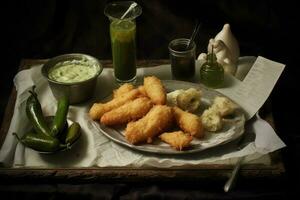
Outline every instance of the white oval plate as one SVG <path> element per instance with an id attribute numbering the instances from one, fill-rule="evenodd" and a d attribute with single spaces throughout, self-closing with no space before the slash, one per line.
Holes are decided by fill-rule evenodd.
<path id="1" fill-rule="evenodd" d="M 245 122 L 244 111 L 239 107 L 230 118 L 224 120 L 223 129 L 215 133 L 210 132 L 206 131 L 204 138 L 200 140 L 195 137 L 191 143 L 191 147 L 185 150 L 179 151 L 172 148 L 167 144 L 156 138 L 152 144 L 147 144 L 133 145 L 127 142 L 124 135 L 124 131 L 127 126 L 113 127 L 109 127 L 94 121 L 95 127 L 106 136 L 115 142 L 133 149 L 145 152 L 155 153 L 162 154 L 185 154 L 203 151 L 203 150 L 221 145 L 229 142 L 236 139 L 241 136 L 244 132 L 244 126 Z M 185 90 L 191 88 L 200 89 L 202 92 L 201 105 L 201 109 L 197 114 L 200 116 L 204 109 L 205 109 L 212 104 L 213 100 L 216 96 L 224 96 L 224 95 L 212 89 L 207 88 L 201 84 L 180 81 L 170 80 L 163 80 L 162 82 L 168 93 L 179 89 L 183 89 Z M 106 100 L 113 98 L 110 95 Z"/>

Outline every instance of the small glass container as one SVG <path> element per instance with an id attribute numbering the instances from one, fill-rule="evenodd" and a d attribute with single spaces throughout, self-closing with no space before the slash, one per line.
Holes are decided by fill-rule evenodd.
<path id="1" fill-rule="evenodd" d="M 223 66 L 219 63 L 217 62 L 217 58 L 215 54 L 212 49 L 212 53 L 209 54 L 208 53 L 206 62 L 201 66 L 200 71 L 200 79 L 201 83 L 202 83 L 208 87 L 214 88 L 218 88 L 221 87 L 224 81 L 224 71 Z"/>
<path id="2" fill-rule="evenodd" d="M 188 46 L 190 39 L 180 38 L 178 39 L 172 40 L 169 44 L 168 49 L 169 47 L 170 58 L 171 64 L 171 68 L 173 79 L 184 80 L 190 80 L 194 77 L 195 73 L 195 60 L 196 44 L 193 42 L 190 46 L 188 50 L 187 48 L 187 44 Z"/>
<path id="3" fill-rule="evenodd" d="M 110 34 L 112 53 L 114 71 L 114 75 L 117 83 L 120 84 L 131 82 L 135 82 L 136 78 L 136 26 L 135 19 L 142 14 L 142 8 L 138 5 L 129 12 L 126 17 L 121 19 L 122 16 L 127 10 L 134 2 L 132 1 L 122 1 L 120 2 L 114 2 L 107 4 L 105 8 L 104 13 L 110 20 Z"/>

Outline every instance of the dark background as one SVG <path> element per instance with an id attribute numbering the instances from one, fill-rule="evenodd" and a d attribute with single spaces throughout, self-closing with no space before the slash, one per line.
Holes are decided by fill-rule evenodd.
<path id="1" fill-rule="evenodd" d="M 296 33 L 294 28 L 297 24 L 296 20 L 296 6 L 290 3 L 284 4 L 271 1 L 196 1 L 188 0 L 184 1 L 160 0 L 144 1 L 136 1 L 143 7 L 143 13 L 137 20 L 137 53 L 138 59 L 152 59 L 169 58 L 167 44 L 173 39 L 180 37 L 190 37 L 196 18 L 203 24 L 196 41 L 198 54 L 206 51 L 208 40 L 216 35 L 222 28 L 225 23 L 230 23 L 233 32 L 239 42 L 241 50 L 241 56 L 249 55 L 254 56 L 261 55 L 279 62 L 288 64 L 293 62 L 295 52 L 289 52 L 290 44 L 295 45 Z M 1 90 L 4 97 L 1 101 L 1 108 L 6 106 L 8 93 L 12 87 L 12 80 L 17 71 L 21 58 L 39 59 L 52 57 L 60 54 L 77 52 L 86 53 L 101 59 L 111 59 L 111 54 L 109 34 L 109 21 L 103 13 L 104 5 L 110 1 L 91 0 L 85 1 L 81 0 L 65 0 L 61 1 L 51 0 L 38 1 L 26 0 L 21 1 L 11 0 L 7 6 L 2 6 L 2 31 L 5 35 L 1 37 L 5 65 L 1 66 L 5 73 L 1 73 Z M 3 113 L 1 109 L 1 118 Z"/>
<path id="2" fill-rule="evenodd" d="M 296 27 L 299 26 L 298 9 L 294 1 L 225 1 L 157 0 L 147 1 L 138 0 L 143 9 L 143 13 L 137 20 L 137 39 L 138 59 L 164 59 L 168 58 L 167 44 L 174 38 L 190 36 L 196 19 L 202 22 L 202 27 L 196 41 L 198 54 L 206 51 L 208 40 L 217 34 L 225 23 L 230 23 L 233 32 L 239 42 L 242 56 L 262 56 L 286 64 L 284 72 L 279 80 L 270 97 L 277 132 L 288 146 L 283 152 L 287 173 L 283 180 L 260 183 L 255 182 L 245 183 L 237 189 L 234 195 L 224 196 L 227 199 L 281 199 L 296 193 L 299 185 L 299 166 L 298 161 L 300 157 L 299 138 L 299 104 L 296 95 L 299 91 L 298 76 L 299 78 L 298 52 L 297 45 L 299 32 Z M 20 1 L 12 0 L 2 6 L 1 27 L 2 60 L 0 83 L 1 98 L 0 105 L 0 122 L 2 120 L 8 97 L 13 86 L 13 78 L 17 72 L 21 58 L 39 59 L 48 58 L 66 53 L 87 53 L 100 59 L 111 59 L 111 53 L 109 35 L 109 20 L 103 15 L 104 5 L 110 1 L 91 0 L 87 1 L 79 0 L 54 0 L 34 1 L 26 0 Z M 163 185 L 150 184 L 130 185 L 97 185 L 109 190 L 92 190 L 98 186 L 82 185 L 77 185 L 74 194 L 82 194 L 82 188 L 88 187 L 91 194 L 102 191 L 109 199 L 118 196 L 135 198 L 140 197 L 152 199 L 152 197 L 160 198 L 177 199 L 201 197 L 208 199 L 222 199 L 223 192 L 213 190 L 209 187 L 202 187 L 201 183 L 177 187 L 174 194 L 175 184 Z M 7 190 L 0 190 L 8 194 L 14 193 L 13 197 L 26 194 L 32 197 L 24 191 L 16 192 L 12 186 L 6 186 Z M 49 194 L 42 189 L 53 186 L 43 185 L 40 192 L 34 192 L 28 189 L 32 193 L 38 195 Z M 59 192 L 56 197 L 65 197 Z M 111 192 L 115 190 L 122 191 L 118 193 Z M 99 196 L 91 195 L 90 197 L 101 197 Z M 64 186 L 65 190 L 70 186 Z"/>

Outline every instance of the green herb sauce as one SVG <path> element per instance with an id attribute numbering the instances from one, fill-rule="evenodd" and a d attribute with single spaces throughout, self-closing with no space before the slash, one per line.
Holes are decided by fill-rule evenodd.
<path id="1" fill-rule="evenodd" d="M 87 63 L 83 63 L 79 61 L 68 61 L 70 62 L 65 62 L 56 64 L 49 72 L 49 78 L 56 81 L 64 83 L 71 83 L 84 81 L 94 77 L 97 72 L 97 68 L 93 66 L 88 65 Z"/>

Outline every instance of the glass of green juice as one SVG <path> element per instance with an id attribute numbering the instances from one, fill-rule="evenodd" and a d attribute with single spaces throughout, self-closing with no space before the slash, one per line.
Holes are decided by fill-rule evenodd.
<path id="1" fill-rule="evenodd" d="M 131 83 L 136 81 L 136 24 L 135 19 L 142 13 L 142 9 L 139 5 L 135 6 L 132 10 L 127 13 L 125 17 L 122 18 L 123 15 L 134 2 L 132 1 L 123 1 L 121 2 L 114 2 L 107 4 L 104 10 L 104 14 L 109 18 L 110 22 L 110 35 L 112 52 L 114 72 L 115 79 L 118 84 Z"/>

